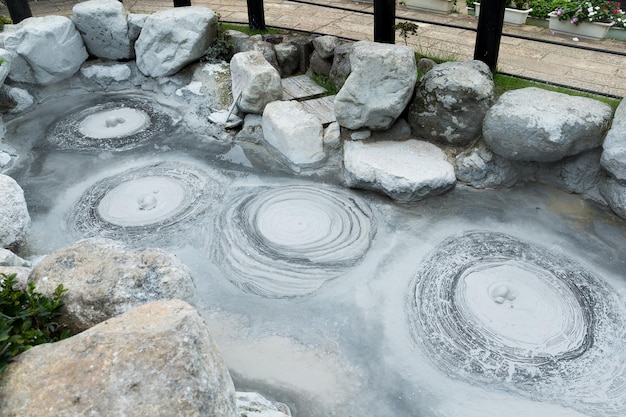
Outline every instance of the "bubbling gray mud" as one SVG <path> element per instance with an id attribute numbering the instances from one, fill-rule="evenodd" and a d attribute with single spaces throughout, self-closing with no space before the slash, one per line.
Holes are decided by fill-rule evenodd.
<path id="1" fill-rule="evenodd" d="M 501 233 L 489 232 L 471 232 L 445 240 L 422 265 L 413 283 L 409 304 L 409 318 L 415 340 L 424 348 L 435 364 L 451 376 L 483 383 L 497 382 L 536 399 L 550 399 L 583 411 L 596 412 L 600 409 L 624 415 L 626 411 L 626 364 L 612 361 L 626 348 L 624 341 L 624 327 L 626 323 L 618 297 L 608 285 L 573 261 Z"/>
<path id="2" fill-rule="evenodd" d="M 265 297 L 276 298 L 300 296 L 314 292 L 326 281 L 337 277 L 353 266 L 365 255 L 376 232 L 376 221 L 367 203 L 349 191 L 322 185 L 288 185 L 273 187 L 242 188 L 233 193 L 234 197 L 225 204 L 218 229 L 222 231 L 222 236 L 217 252 L 217 257 L 222 268 L 231 281 L 242 290 Z"/>
<path id="3" fill-rule="evenodd" d="M 164 245 L 168 242 L 178 242 L 192 228 L 197 226 L 193 223 L 222 201 L 223 187 L 216 174 L 190 164 L 173 161 L 155 163 L 130 169 L 115 175 L 102 179 L 91 186 L 75 203 L 65 218 L 66 228 L 76 237 L 101 236 L 135 243 Z"/>
<path id="4" fill-rule="evenodd" d="M 131 149 L 143 143 L 150 138 L 157 132 L 163 133 L 173 123 L 168 115 L 160 111 L 147 100 L 137 97 L 117 98 L 102 104 L 98 104 L 70 114 L 56 123 L 51 129 L 47 139 L 52 145 L 61 149 L 82 150 L 115 150 L 119 151 Z"/>

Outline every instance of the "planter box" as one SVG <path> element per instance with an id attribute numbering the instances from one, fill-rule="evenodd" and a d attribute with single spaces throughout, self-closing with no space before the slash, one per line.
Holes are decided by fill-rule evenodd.
<path id="1" fill-rule="evenodd" d="M 449 13 L 453 10 L 454 4 L 453 0 L 406 0 L 405 2 L 406 6 L 411 8 L 430 11 L 442 13 Z"/>
<path id="2" fill-rule="evenodd" d="M 504 23 L 516 25 L 521 25 L 525 24 L 530 12 L 532 11 L 532 9 L 520 10 L 519 9 L 505 8 Z M 478 17 L 480 13 L 480 3 L 474 3 L 475 9 L 475 16 Z"/>
<path id="3" fill-rule="evenodd" d="M 581 22 L 577 25 L 573 24 L 566 20 L 563 21 L 559 20 L 555 12 L 549 13 L 549 29 L 558 33 L 593 39 L 605 39 L 613 23 L 585 22 Z"/>

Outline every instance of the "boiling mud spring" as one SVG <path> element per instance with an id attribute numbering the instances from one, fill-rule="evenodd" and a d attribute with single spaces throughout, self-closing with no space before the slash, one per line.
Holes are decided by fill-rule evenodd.
<path id="1" fill-rule="evenodd" d="M 343 188 L 340 167 L 333 157 L 325 167 L 296 177 L 269 156 L 259 144 L 209 140 L 183 124 L 177 107 L 149 95 L 80 95 L 50 99 L 36 109 L 7 122 L 7 140 L 18 156 L 7 171 L 23 186 L 33 221 L 32 233 L 22 255 L 34 259 L 85 236 L 107 236 L 137 246 L 159 246 L 175 254 L 193 270 L 197 291 L 195 306 L 203 313 L 220 347 L 239 390 L 254 390 L 289 405 L 297 417 L 330 416 L 609 417 L 626 416 L 625 266 L 626 225 L 601 207 L 534 183 L 509 190 L 474 190 L 460 185 L 448 194 L 404 206 L 372 193 Z"/>

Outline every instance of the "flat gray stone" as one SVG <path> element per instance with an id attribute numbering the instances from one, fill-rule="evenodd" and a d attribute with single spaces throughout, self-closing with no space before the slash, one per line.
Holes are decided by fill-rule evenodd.
<path id="1" fill-rule="evenodd" d="M 349 187 L 360 188 L 377 191 L 385 194 L 395 200 L 404 202 L 421 200 L 428 197 L 442 194 L 454 188 L 456 181 L 453 167 L 448 161 L 442 150 L 430 143 L 412 139 L 405 141 L 386 141 L 366 143 L 358 141 L 344 141 L 344 177 Z"/>
<path id="2" fill-rule="evenodd" d="M 556 161 L 600 146 L 608 129 L 613 111 L 607 104 L 590 98 L 573 96 L 532 87 L 505 92 L 494 106 L 490 108 L 485 117 L 483 125 L 483 138 L 488 147 L 498 155 L 511 160 L 547 162 Z"/>
<path id="3" fill-rule="evenodd" d="M 600 184 L 600 192 L 609 205 L 612 211 L 617 215 L 623 219 L 626 219 L 626 185 L 612 178 L 607 178 Z"/>

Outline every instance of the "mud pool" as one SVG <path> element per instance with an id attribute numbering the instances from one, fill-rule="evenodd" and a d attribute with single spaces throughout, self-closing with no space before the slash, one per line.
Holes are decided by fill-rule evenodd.
<path id="1" fill-rule="evenodd" d="M 193 270 L 197 291 L 195 305 L 206 317 L 239 390 L 253 390 L 289 405 L 294 416 L 544 417 L 626 416 L 626 224 L 603 207 L 538 183 L 505 190 L 475 190 L 459 184 L 451 193 L 412 204 L 397 204 L 377 194 L 342 188 L 338 156 L 332 157 L 324 168 L 295 177 L 279 165 L 257 144 L 206 140 L 180 123 L 180 109 L 143 94 L 108 95 L 86 94 L 49 99 L 27 114 L 6 121 L 6 141 L 20 156 L 7 171 L 24 188 L 33 224 L 30 239 L 20 255 L 34 259 L 81 238 L 98 235 L 118 239 L 137 246 L 159 246 L 175 254 Z"/>

